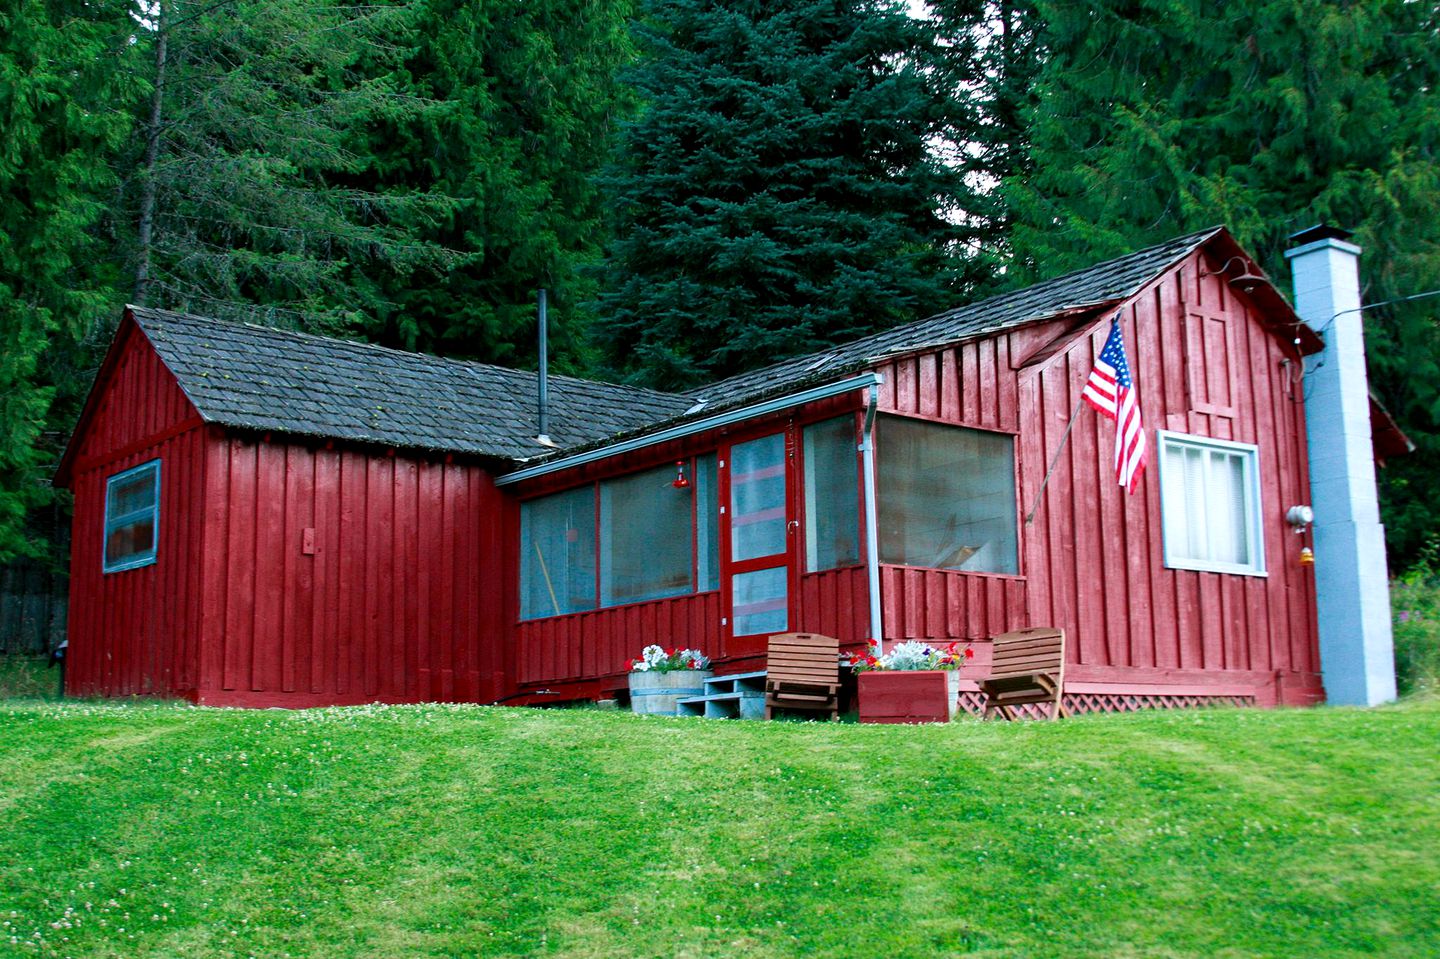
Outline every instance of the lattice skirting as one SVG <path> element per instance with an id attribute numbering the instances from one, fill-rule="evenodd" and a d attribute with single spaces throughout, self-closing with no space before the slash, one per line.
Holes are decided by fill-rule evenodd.
<path id="1" fill-rule="evenodd" d="M 1252 695 L 1209 696 L 1176 694 L 1066 693 L 1063 699 L 1068 714 L 1073 715 L 1095 712 L 1133 712 L 1150 709 L 1175 709 L 1256 706 L 1256 698 Z M 985 697 L 977 691 L 962 691 L 959 697 L 960 709 L 974 715 L 983 715 Z M 1024 718 L 1039 719 L 1049 718 L 1052 707 L 1048 704 L 1027 704 L 1013 707 L 1012 711 Z"/>

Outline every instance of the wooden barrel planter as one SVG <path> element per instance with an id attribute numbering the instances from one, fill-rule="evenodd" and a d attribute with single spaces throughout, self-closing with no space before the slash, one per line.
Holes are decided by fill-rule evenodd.
<path id="1" fill-rule="evenodd" d="M 660 715 L 673 716 L 677 714 L 677 701 L 683 698 L 703 695 L 705 681 L 714 675 L 713 670 L 675 670 L 661 672 L 653 671 L 631 672 L 628 676 L 632 711 L 639 715 Z"/>

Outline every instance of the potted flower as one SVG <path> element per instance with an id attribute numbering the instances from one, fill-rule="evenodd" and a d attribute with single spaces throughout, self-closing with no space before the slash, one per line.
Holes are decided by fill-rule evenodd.
<path id="1" fill-rule="evenodd" d="M 632 711 L 637 714 L 675 715 L 677 711 L 676 703 L 680 699 L 703 694 L 705 681 L 714 675 L 709 658 L 695 649 L 665 649 L 658 645 L 649 645 L 642 649 L 640 657 L 629 662 L 629 685 Z"/>
<path id="2" fill-rule="evenodd" d="M 938 647 L 919 641 L 910 640 L 898 644 L 882 656 L 875 656 L 871 650 L 851 655 L 849 662 L 858 679 L 859 720 L 863 723 L 899 723 L 948 722 L 958 711 L 959 669 L 974 655 L 970 646 L 960 650 L 954 643 Z"/>

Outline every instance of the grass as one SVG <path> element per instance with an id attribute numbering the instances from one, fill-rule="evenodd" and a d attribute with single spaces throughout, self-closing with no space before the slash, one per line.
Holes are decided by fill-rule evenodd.
<path id="1" fill-rule="evenodd" d="M 0 704 L 0 956 L 267 957 L 530 956 L 583 957 L 1066 957 L 1433 956 L 1440 953 L 1440 763 L 1440 702 L 1432 698 L 1374 710 L 1209 711 L 1080 718 L 1060 723 L 895 727 L 654 719 L 604 711 L 421 706 L 283 712 L 214 710 L 162 705 Z"/>

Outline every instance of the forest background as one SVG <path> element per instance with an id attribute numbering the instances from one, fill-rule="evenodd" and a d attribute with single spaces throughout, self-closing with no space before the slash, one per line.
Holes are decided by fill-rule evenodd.
<path id="1" fill-rule="evenodd" d="M 754 367 L 1087 265 L 1195 229 L 1225 223 L 1284 291 L 1288 235 L 1320 221 L 1355 231 L 1368 310 L 1366 333 L 1373 388 L 1418 447 L 1380 472 L 1392 571 L 1412 566 L 1430 543 L 1440 442 L 1440 299 L 1423 295 L 1440 289 L 1440 5 L 1424 2 L 977 2 L 934 0 L 927 9 L 874 0 L 4 0 L 0 5 L 0 560 L 64 567 L 68 503 L 49 481 L 125 302 L 341 335 L 523 368 L 535 365 L 534 291 L 550 289 L 552 362 L 568 373 L 674 389 Z"/>

